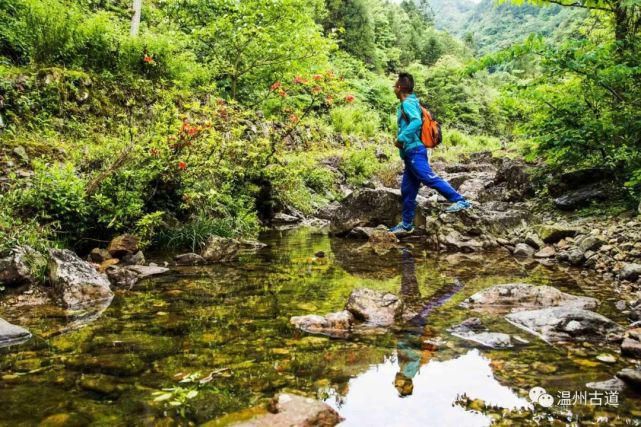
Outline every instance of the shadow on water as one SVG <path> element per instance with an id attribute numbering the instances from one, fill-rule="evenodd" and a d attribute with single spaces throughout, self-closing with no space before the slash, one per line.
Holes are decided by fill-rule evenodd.
<path id="1" fill-rule="evenodd" d="M 526 394 L 531 387 L 542 386 L 550 392 L 586 390 L 586 382 L 610 379 L 623 363 L 605 364 L 596 359 L 597 353 L 617 353 L 615 348 L 576 344 L 551 347 L 498 318 L 470 312 L 457 306 L 468 295 L 494 284 L 516 282 L 548 284 L 570 293 L 595 295 L 604 302 L 599 311 L 615 320 L 624 321 L 612 305 L 616 299 L 599 284 L 570 271 L 534 263 L 520 264 L 503 254 L 438 256 L 417 245 L 381 257 L 354 250 L 362 243 L 331 238 L 307 229 L 268 233 L 260 238 L 270 246 L 255 254 L 244 255 L 238 262 L 202 267 L 184 267 L 166 276 L 142 282 L 130 291 L 118 291 L 110 306 L 99 309 L 99 315 L 74 319 L 52 307 L 0 307 L 0 316 L 29 328 L 35 337 L 24 344 L 0 350 L 0 425 L 35 425 L 45 419 L 75 421 L 80 425 L 150 425 L 172 420 L 182 425 L 201 423 L 257 405 L 284 389 L 323 398 L 346 418 L 345 425 L 399 426 L 426 425 L 481 426 L 511 415 L 502 411 L 519 408 L 533 411 Z M 400 294 L 405 302 L 404 324 L 389 330 L 364 330 L 344 340 L 308 334 L 291 327 L 290 316 L 327 313 L 342 309 L 351 291 L 359 286 Z M 498 350 L 481 348 L 450 335 L 446 329 L 472 316 L 478 316 L 491 331 L 522 335 L 531 343 L 515 349 Z M 575 406 L 566 416 L 590 420 L 596 410 L 612 418 L 632 419 L 641 408 L 638 396 L 622 392 L 618 407 Z M 515 420 L 524 412 L 514 411 Z"/>

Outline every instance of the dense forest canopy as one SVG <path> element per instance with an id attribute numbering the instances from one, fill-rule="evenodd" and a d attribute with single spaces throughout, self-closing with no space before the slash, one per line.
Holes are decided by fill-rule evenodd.
<path id="1" fill-rule="evenodd" d="M 416 76 L 417 92 L 445 125 L 446 146 L 476 149 L 506 146 L 556 168 L 603 167 L 614 169 L 631 202 L 641 193 L 640 46 L 640 5 L 638 0 L 500 2 L 473 2 L 354 0 L 349 2 L 333 0 L 143 0 L 138 34 L 131 35 L 132 0 L 0 0 L 0 136 L 3 146 L 28 152 L 28 165 L 5 168 L 0 209 L 0 234 L 4 248 L 24 241 L 40 247 L 54 241 L 80 245 L 84 235 L 105 236 L 128 230 L 145 236 L 149 244 L 193 245 L 209 234 L 255 234 L 262 218 L 279 205 L 309 213 L 339 197 L 335 170 L 317 167 L 329 158 L 339 158 L 337 168 L 356 184 L 391 167 L 376 160 L 377 151 L 383 150 L 393 157 L 392 137 L 396 101 L 391 89 L 397 71 L 408 70 Z"/>

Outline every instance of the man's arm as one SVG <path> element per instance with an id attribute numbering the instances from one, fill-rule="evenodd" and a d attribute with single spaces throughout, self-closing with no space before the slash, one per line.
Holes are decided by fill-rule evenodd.
<path id="1" fill-rule="evenodd" d="M 403 103 L 403 109 L 405 113 L 405 117 L 409 120 L 408 126 L 401 132 L 399 134 L 397 138 L 400 143 L 405 144 L 411 142 L 413 136 L 417 134 L 422 125 L 422 113 L 419 106 L 415 103 Z"/>

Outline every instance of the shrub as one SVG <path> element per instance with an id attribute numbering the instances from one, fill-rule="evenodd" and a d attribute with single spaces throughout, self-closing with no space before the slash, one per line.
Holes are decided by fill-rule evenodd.
<path id="1" fill-rule="evenodd" d="M 367 148 L 348 152 L 342 159 L 339 168 L 345 175 L 349 183 L 353 185 L 362 185 L 365 181 L 369 179 L 377 172 L 380 167 L 379 161 L 376 157 L 375 152 L 373 148 Z"/>
<path id="2" fill-rule="evenodd" d="M 341 106 L 333 109 L 330 113 L 330 119 L 335 131 L 345 134 L 353 134 L 368 137 L 373 137 L 377 132 L 380 127 L 380 119 L 376 113 L 362 106 Z"/>

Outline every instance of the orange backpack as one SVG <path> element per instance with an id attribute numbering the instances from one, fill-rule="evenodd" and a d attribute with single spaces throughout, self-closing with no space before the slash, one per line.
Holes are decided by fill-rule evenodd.
<path id="1" fill-rule="evenodd" d="M 420 106 L 422 111 L 422 122 L 420 138 L 425 147 L 432 149 L 436 147 L 442 143 L 442 135 L 440 123 L 434 119 L 428 109 L 421 104 Z M 405 113 L 401 102 L 401 109 L 402 117 L 408 122 L 410 121 Z"/>

